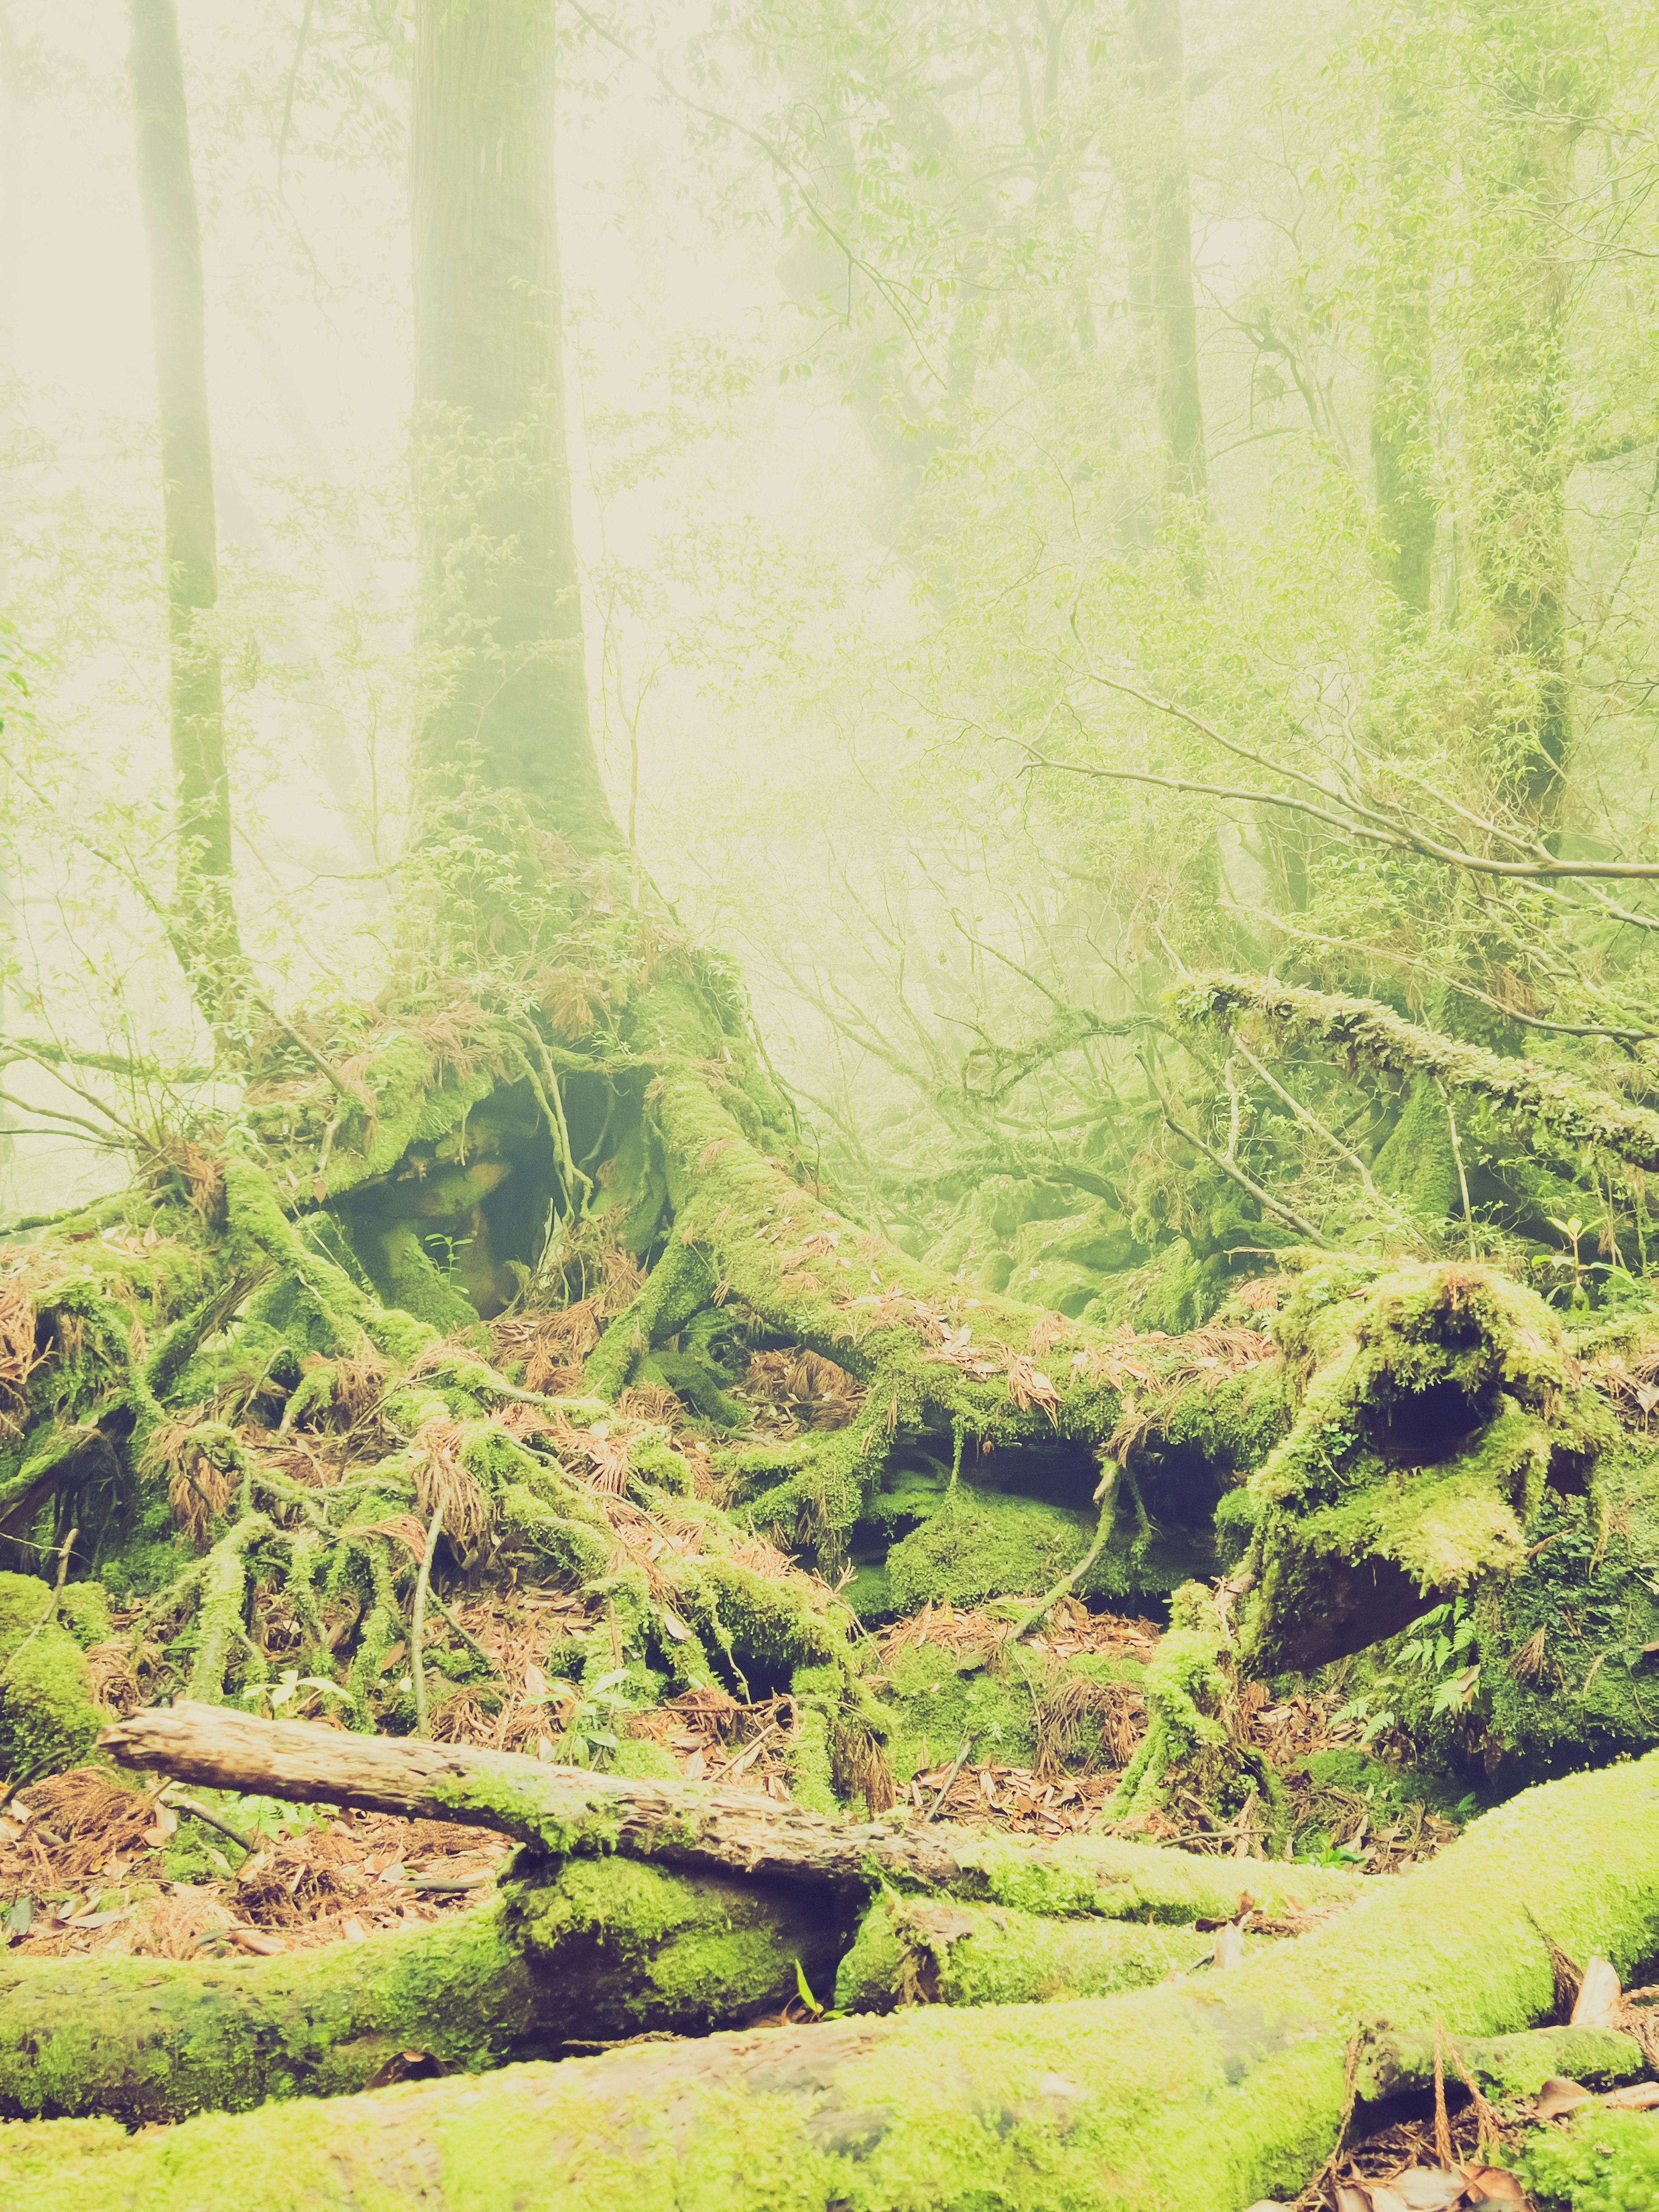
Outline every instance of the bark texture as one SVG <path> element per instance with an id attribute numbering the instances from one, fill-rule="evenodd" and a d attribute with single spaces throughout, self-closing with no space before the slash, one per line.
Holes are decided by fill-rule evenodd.
<path id="1" fill-rule="evenodd" d="M 416 368 L 416 474 L 422 573 L 420 633 L 431 696 L 415 750 L 428 807 L 460 802 L 476 828 L 479 799 L 506 797 L 532 824 L 590 854 L 619 846 L 591 744 L 565 431 L 553 168 L 552 17 L 546 0 L 424 0 L 416 11 L 411 156 Z"/>
<path id="2" fill-rule="evenodd" d="M 216 1788 L 491 1826 L 551 1852 L 610 1851 L 673 1865 L 821 1885 L 867 1887 L 886 1879 L 1047 1911 L 1180 1921 L 1233 1915 L 1245 1887 L 1263 1909 L 1340 1902 L 1357 1893 L 1356 1878 L 1338 1871 L 1245 1860 L 1212 1861 L 1104 1838 L 1030 1847 L 944 1826 L 835 1820 L 750 1791 L 606 1775 L 466 1747 L 359 1735 L 311 1723 L 267 1722 L 229 1710 L 182 1703 L 148 1711 L 106 1729 L 100 1742 L 121 1765 Z"/>

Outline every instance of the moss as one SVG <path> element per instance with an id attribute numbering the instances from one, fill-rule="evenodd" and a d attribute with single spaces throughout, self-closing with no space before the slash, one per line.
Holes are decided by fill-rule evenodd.
<path id="1" fill-rule="evenodd" d="M 884 2013 L 912 2001 L 960 2005 L 1044 2002 L 1144 1987 L 1196 1963 L 1206 1944 L 1193 1930 L 1091 1918 L 1042 1917 L 1006 1906 L 979 1907 L 913 1899 L 884 1891 L 869 1907 L 836 1974 L 835 2004 L 845 2011 Z"/>
<path id="2" fill-rule="evenodd" d="M 929 1601 L 969 1607 L 996 1595 L 1041 1595 L 1079 1562 L 1093 1537 L 1093 1516 L 1018 1497 L 983 1492 L 960 1483 L 926 1522 L 890 1547 L 885 1568 L 894 1602 L 902 1613 L 914 1613 Z"/>
<path id="3" fill-rule="evenodd" d="M 608 1856 L 574 1858 L 561 1867 L 555 1881 L 514 1885 L 509 1902 L 509 1928 L 529 1955 L 557 1978 L 562 2004 L 586 2037 L 623 2037 L 642 2031 L 691 2033 L 781 2005 L 795 1991 L 794 1961 L 827 1980 L 835 1951 L 834 1915 L 826 1900 L 789 1884 L 680 1874 L 635 1860 Z"/>
<path id="4" fill-rule="evenodd" d="M 1297 1404 L 1291 1431 L 1250 1478 L 1255 1559 L 1261 1584 L 1246 1618 L 1250 1662 L 1262 1671 L 1310 1665 L 1371 1642 L 1404 1623 L 1418 1598 L 1464 1589 L 1479 1578 L 1516 1574 L 1527 1559 L 1526 1528 L 1557 1461 L 1583 1464 L 1612 1437 L 1611 1423 L 1574 1372 L 1558 1320 L 1534 1293 L 1490 1267 L 1449 1264 L 1394 1267 L 1342 1260 L 1307 1267 L 1274 1327 Z M 1365 1615 L 1366 1587 L 1351 1578 L 1347 1597 L 1335 1595 L 1329 1566 L 1360 1562 L 1388 1571 L 1406 1595 L 1394 1620 Z M 1310 1632 L 1315 1607 L 1328 1616 L 1322 1640 Z"/>
<path id="5" fill-rule="evenodd" d="M 1570 2117 L 1565 2130 L 1540 2128 L 1530 2135 L 1516 2166 L 1521 2179 L 1548 2212 L 1654 2212 L 1659 2206 L 1659 2120 L 1652 2112 L 1618 2112 L 1595 2105 Z"/>
<path id="6" fill-rule="evenodd" d="M 1238 1022 L 1254 1020 L 1267 1026 L 1278 1040 L 1307 1041 L 1394 1076 L 1433 1078 L 1452 1090 L 1469 1092 L 1504 1116 L 1512 1131 L 1526 1141 L 1603 1150 L 1643 1170 L 1659 1168 L 1659 1115 L 1530 1058 L 1503 1056 L 1407 1022 L 1374 1000 L 1334 996 L 1271 980 L 1216 974 L 1192 977 L 1170 995 L 1178 1021 L 1227 1030 Z"/>
<path id="7" fill-rule="evenodd" d="M 0 1574 L 0 1772 L 13 1778 L 62 1770 L 78 1765 L 90 1751 L 104 1717 L 93 1705 L 91 1678 L 79 1643 L 70 1632 L 49 1618 L 53 1609 L 53 1592 L 45 1582 L 24 1575 Z"/>
<path id="8" fill-rule="evenodd" d="M 902 1786 L 918 1772 L 953 1759 L 965 1737 L 971 1741 L 974 1758 L 1030 1767 L 1036 1755 L 1036 1708 L 1044 1677 L 1044 1661 L 1025 1646 L 1015 1647 L 1007 1656 L 1008 1673 L 1003 1677 L 979 1669 L 964 1670 L 951 1653 L 940 1646 L 926 1644 L 904 1646 L 889 1666 L 887 1698 L 895 1714 L 888 1753 L 895 1779 Z"/>
<path id="9" fill-rule="evenodd" d="M 678 1780 L 680 1769 L 671 1753 L 659 1744 L 644 1739 L 625 1738 L 617 1743 L 611 1759 L 611 1771 L 618 1776 L 629 1778 Z"/>
<path id="10" fill-rule="evenodd" d="M 833 1788 L 830 1715 L 819 1701 L 808 1702 L 803 1694 L 798 1699 L 796 1733 L 788 1750 L 790 1793 L 794 1801 L 810 1811 L 834 1817 L 844 1810 Z"/>
<path id="11" fill-rule="evenodd" d="M 23 2128 L 0 2136 L 0 2192 L 15 2212 L 143 2206 L 158 2212 L 232 2201 L 248 2212 L 351 2201 L 370 2212 L 404 2212 L 437 2196 L 454 2212 L 521 2203 L 554 2212 L 618 2203 L 647 2212 L 1231 2212 L 1269 2193 L 1288 2198 L 1330 2151 L 1341 2117 L 1353 2021 L 1388 2015 L 1401 2028 L 1474 2037 L 1511 2032 L 1553 2008 L 1553 1978 L 1539 1923 L 1577 1957 L 1601 1951 L 1627 1972 L 1659 1936 L 1658 1766 L 1645 1762 L 1604 1770 L 1512 1801 L 1432 1863 L 1368 1889 L 1355 1909 L 1290 1944 L 1274 1944 L 1228 1974 L 1057 2005 L 908 2008 L 895 2015 L 506 2070 L 488 2080 L 410 2083 L 364 2100 L 275 2107 L 234 2120 L 199 2118 L 165 2135 Z M 1213 1861 L 1211 1878 L 1256 1881 L 1256 1869 Z"/>

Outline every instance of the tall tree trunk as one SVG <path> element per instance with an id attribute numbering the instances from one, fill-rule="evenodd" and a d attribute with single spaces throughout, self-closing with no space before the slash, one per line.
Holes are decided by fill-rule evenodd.
<path id="1" fill-rule="evenodd" d="M 1472 88 L 1486 123 L 1470 163 L 1475 179 L 1469 325 L 1465 343 L 1469 533 L 1474 619 L 1482 626 L 1490 690 L 1488 720 L 1495 781 L 1503 796 L 1546 833 L 1559 817 L 1571 735 L 1571 688 L 1566 663 L 1569 561 L 1565 496 L 1572 435 L 1567 319 L 1572 274 L 1566 254 L 1575 144 L 1600 99 L 1579 8 L 1549 6 L 1522 12 L 1484 7 L 1476 11 Z"/>
<path id="2" fill-rule="evenodd" d="M 1385 52 L 1377 73 L 1379 161 L 1375 228 L 1377 247 L 1372 279 L 1370 445 L 1374 472 L 1380 575 L 1394 593 L 1406 626 L 1420 623 L 1428 613 L 1437 512 L 1432 465 L 1432 281 L 1435 210 L 1425 149 L 1419 25 L 1411 26 Z"/>
<path id="3" fill-rule="evenodd" d="M 1142 125 L 1147 138 L 1138 160 L 1133 213 L 1141 233 L 1146 307 L 1153 342 L 1156 397 L 1163 439 L 1166 527 L 1180 546 L 1188 587 L 1196 594 L 1205 585 L 1204 518 L 1207 472 L 1192 255 L 1190 182 L 1184 131 L 1184 38 L 1181 0 L 1139 0 L 1130 15 L 1133 49 L 1144 106 Z"/>
<path id="4" fill-rule="evenodd" d="M 183 71 L 174 0 L 131 0 L 130 70 L 135 111 L 137 180 L 149 255 L 155 358 L 161 444 L 170 650 L 170 730 L 175 795 L 176 890 L 169 933 L 198 1006 L 216 1032 L 234 1026 L 245 994 L 246 974 L 233 898 L 233 854 L 221 659 L 212 623 L 217 600 L 216 528 L 205 367 L 204 287 L 199 223 L 191 157 Z"/>
<path id="5" fill-rule="evenodd" d="M 476 830 L 501 802 L 589 854 L 621 848 L 591 742 L 565 431 L 553 168 L 552 17 L 549 0 L 421 0 L 417 9 L 411 159 L 416 416 L 416 468 L 422 568 L 419 634 L 431 690 L 414 749 L 421 798 L 428 811 L 460 804 Z"/>

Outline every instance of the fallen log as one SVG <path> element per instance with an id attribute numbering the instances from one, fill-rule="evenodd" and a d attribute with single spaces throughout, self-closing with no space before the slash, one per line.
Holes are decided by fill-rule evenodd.
<path id="1" fill-rule="evenodd" d="M 798 1993 L 797 1968 L 827 1988 L 844 1941 L 823 1890 L 702 1873 L 679 1874 L 616 1858 L 571 1860 L 439 1924 L 297 1954 L 206 1966 L 131 1956 L 49 1961 L 0 1960 L 0 2115 L 104 2114 L 132 2126 L 208 2110 L 242 2112 L 273 2098 L 341 2095 L 398 2076 L 410 2060 L 468 2073 L 647 2033 L 700 2033 L 775 2011 Z"/>
<path id="2" fill-rule="evenodd" d="M 1031 1845 L 938 1825 L 907 1824 L 896 1817 L 860 1823 L 830 1819 L 750 1790 L 601 1774 L 512 1754 L 412 1738 L 370 1737 L 308 1723 L 266 1721 L 221 1707 L 182 1702 L 143 1711 L 105 1729 L 98 1742 L 120 1765 L 218 1789 L 494 1826 L 556 1857 L 603 1850 L 689 1869 L 866 1889 L 884 1881 L 1045 1913 L 1088 1913 L 1180 1923 L 1233 1917 L 1246 1890 L 1258 1908 L 1275 1913 L 1349 1900 L 1359 1893 L 1359 1878 L 1342 1870 L 1249 1860 L 1202 1858 L 1131 1841 L 1082 1837 Z"/>
<path id="3" fill-rule="evenodd" d="M 955 1899 L 911 1897 L 885 1890 L 872 1903 L 837 1972 L 834 2002 L 842 2013 L 886 2013 L 906 2002 L 974 2004 L 1045 2002 L 1143 1988 L 1196 1966 L 1213 1942 L 1191 1928 L 1090 1917 L 1046 1917 L 999 1905 L 969 1905 Z"/>
<path id="4" fill-rule="evenodd" d="M 1659 1942 L 1659 1762 L 1651 1758 L 1529 1790 L 1479 1821 L 1437 1861 L 1370 1886 L 1353 1910 L 1222 1975 L 1057 2006 L 916 2007 L 890 2016 L 630 2048 L 598 2059 L 508 2068 L 486 2079 L 412 2083 L 373 2094 L 191 2121 L 166 2136 L 127 2137 L 107 2122 L 27 2124 L 0 2133 L 0 2197 L 12 2212 L 110 2212 L 235 2203 L 240 2212 L 284 2212 L 312 2202 L 427 2212 L 520 2203 L 542 2212 L 954 2212 L 1042 2204 L 1077 2212 L 1231 2212 L 1264 2196 L 1292 2195 L 1331 2149 L 1344 2109 L 1348 2057 L 1357 2029 L 1386 2016 L 1401 2030 L 1444 2028 L 1455 2038 L 1510 2034 L 1553 2010 L 1555 1979 L 1544 1930 L 1573 1955 L 1604 1954 L 1623 1972 Z"/>

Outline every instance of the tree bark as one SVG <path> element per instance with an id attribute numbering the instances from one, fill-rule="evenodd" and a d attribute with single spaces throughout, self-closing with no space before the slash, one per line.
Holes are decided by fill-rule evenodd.
<path id="1" fill-rule="evenodd" d="M 131 0 L 130 72 L 135 112 L 137 182 L 149 257 L 154 352 L 161 433 L 170 665 L 170 732 L 174 788 L 175 898 L 169 933 L 199 1007 L 215 1030 L 222 1030 L 243 1001 L 246 975 L 233 900 L 234 865 L 220 650 L 212 627 L 217 600 L 216 524 L 206 380 L 203 264 L 181 56 L 174 0 Z"/>
<path id="2" fill-rule="evenodd" d="M 411 155 L 415 330 L 416 481 L 422 571 L 418 633 L 430 694 L 416 741 L 416 767 L 428 813 L 457 805 L 467 826 L 491 834 L 490 804 L 523 809 L 535 830 L 554 834 L 589 856 L 620 848 L 590 738 L 580 604 L 568 469 L 553 165 L 553 46 L 550 0 L 422 0 L 416 14 Z"/>
<path id="3" fill-rule="evenodd" d="M 1469 166 L 1476 188 L 1465 359 L 1468 493 L 1475 618 L 1483 627 L 1491 693 L 1486 717 L 1498 791 L 1531 823 L 1547 833 L 1555 826 L 1564 795 L 1572 714 L 1566 650 L 1570 565 L 1566 497 L 1573 433 L 1569 310 L 1574 272 L 1563 243 L 1572 234 L 1572 170 L 1577 141 L 1601 104 L 1600 61 L 1587 46 L 1581 15 L 1551 4 L 1519 14 L 1477 12 L 1473 92 L 1481 118 Z"/>
<path id="4" fill-rule="evenodd" d="M 671 1865 L 863 1889 L 885 1879 L 1042 1910 L 1181 1921 L 1233 1916 L 1246 1887 L 1263 1909 L 1343 1901 L 1357 1893 L 1355 1878 L 1338 1871 L 1240 1860 L 1209 1860 L 1105 1838 L 1032 1848 L 942 1826 L 837 1821 L 750 1791 L 605 1775 L 511 1754 L 408 1738 L 368 1737 L 307 1723 L 264 1721 L 231 1709 L 181 1703 L 139 1713 L 104 1730 L 99 1742 L 120 1765 L 216 1788 L 494 1826 L 553 1853 L 608 1850 Z"/>
<path id="5" fill-rule="evenodd" d="M 715 2205 L 724 2212 L 829 2212 L 829 2208 L 1062 2203 L 1078 2212 L 1230 2212 L 1263 2196 L 1292 2196 L 1331 2149 L 1344 2116 L 1348 2056 L 1356 2032 L 1386 2015 L 1400 2031 L 1443 2028 L 1454 2039 L 1510 2033 L 1552 2012 L 1555 1976 L 1543 1930 L 1577 1957 L 1601 1952 L 1624 1972 L 1659 1941 L 1659 1762 L 1652 1757 L 1529 1791 L 1481 1820 L 1437 1862 L 1371 1887 L 1352 1913 L 1224 1974 L 1111 1998 L 1043 2007 L 915 2008 L 886 2021 L 834 2022 L 507 2069 L 489 2080 L 414 2083 L 369 2099 L 273 2106 L 237 2120 L 193 2120 L 165 2137 L 20 2131 L 0 2139 L 0 2178 L 14 2212 L 231 2201 L 252 2212 L 306 2202 L 373 2201 L 379 2212 L 524 2202 L 544 2212 Z"/>

